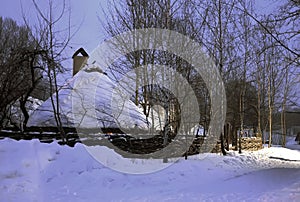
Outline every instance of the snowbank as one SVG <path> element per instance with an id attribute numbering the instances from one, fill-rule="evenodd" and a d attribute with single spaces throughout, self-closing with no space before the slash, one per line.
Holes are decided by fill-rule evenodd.
<path id="1" fill-rule="evenodd" d="M 227 156 L 222 156 L 218 154 L 203 154 L 191 157 L 187 160 L 182 159 L 159 171 L 143 175 L 133 175 L 117 172 L 99 163 L 88 153 L 83 145 L 77 144 L 72 148 L 65 146 L 60 146 L 56 143 L 43 144 L 36 140 L 26 141 L 17 141 L 9 139 L 0 140 L 0 195 L 2 201 L 135 201 L 243 201 L 300 201 L 300 151 L 277 147 L 267 148 L 253 152 L 244 152 L 240 155 L 236 152 L 232 152 Z M 162 163 L 161 161 L 147 160 L 139 161 L 135 159 L 124 159 L 132 165 L 145 164 L 151 166 Z M 107 158 L 108 164 L 114 161 L 109 158 Z M 110 155 L 107 151 L 104 155 Z"/>

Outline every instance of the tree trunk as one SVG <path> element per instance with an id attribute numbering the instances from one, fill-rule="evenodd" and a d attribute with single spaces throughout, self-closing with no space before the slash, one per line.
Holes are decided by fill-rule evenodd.
<path id="1" fill-rule="evenodd" d="M 268 147 L 270 148 L 272 144 L 272 107 L 271 98 L 272 100 L 271 95 L 271 85 L 269 82 L 268 87 L 268 104 L 269 112 L 268 116 L 269 122 L 269 140 Z M 270 79 L 271 79 L 269 75 L 269 81 L 270 83 Z"/>
<path id="2" fill-rule="evenodd" d="M 226 155 L 227 153 L 225 149 L 224 142 L 223 132 L 222 134 L 221 132 L 221 138 L 220 136 L 221 142 L 221 151 L 223 155 Z"/>

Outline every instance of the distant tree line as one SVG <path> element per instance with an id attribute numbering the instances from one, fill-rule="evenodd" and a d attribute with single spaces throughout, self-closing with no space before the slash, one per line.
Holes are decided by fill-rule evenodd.
<path id="1" fill-rule="evenodd" d="M 223 79 L 226 88 L 227 98 L 227 116 L 226 121 L 232 128 L 230 136 L 234 141 L 238 139 L 237 133 L 239 129 L 241 137 L 245 127 L 254 128 L 256 135 L 262 137 L 263 131 L 269 131 L 269 146 L 271 146 L 273 122 L 272 117 L 276 114 L 281 113 L 281 121 L 283 142 L 285 146 L 286 127 L 284 115 L 287 106 L 296 105 L 299 97 L 293 87 L 298 82 L 299 74 L 300 43 L 299 39 L 300 33 L 300 6 L 299 1 L 289 0 L 278 2 L 277 12 L 269 14 L 261 14 L 255 11 L 254 6 L 255 1 L 235 0 L 231 1 L 221 0 L 198 1 L 194 0 L 156 0 L 152 1 L 140 0 L 130 0 L 120 1 L 114 0 L 109 3 L 108 9 L 102 9 L 107 19 L 100 19 L 109 38 L 124 32 L 136 29 L 153 28 L 170 29 L 185 35 L 202 44 L 204 50 L 215 62 Z M 146 116 L 152 106 L 150 93 L 154 90 L 152 86 L 141 87 L 142 80 L 151 79 L 148 74 L 141 72 L 137 67 L 148 64 L 162 64 L 174 69 L 186 78 L 194 90 L 198 98 L 200 111 L 199 122 L 207 131 L 210 119 L 210 98 L 209 93 L 202 78 L 193 71 L 193 67 L 181 58 L 166 52 L 154 50 L 139 50 L 131 53 L 116 61 L 110 68 L 115 80 L 130 70 L 135 70 L 138 77 L 136 81 L 136 93 L 133 99 L 137 105 L 142 105 Z"/>

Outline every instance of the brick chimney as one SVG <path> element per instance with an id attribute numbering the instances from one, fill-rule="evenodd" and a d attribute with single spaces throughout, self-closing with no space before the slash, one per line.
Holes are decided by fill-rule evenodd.
<path id="1" fill-rule="evenodd" d="M 89 57 L 89 56 L 86 51 L 82 48 L 79 49 L 74 53 L 72 57 L 73 61 L 73 76 L 78 72 L 80 71 L 82 67 L 86 64 Z"/>

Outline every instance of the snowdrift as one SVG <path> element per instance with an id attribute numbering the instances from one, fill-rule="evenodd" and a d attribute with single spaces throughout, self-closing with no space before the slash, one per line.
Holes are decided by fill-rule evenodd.
<path id="1" fill-rule="evenodd" d="M 90 154 L 82 144 L 76 144 L 74 148 L 59 145 L 54 142 L 50 144 L 43 144 L 36 140 L 27 141 L 23 140 L 19 141 L 5 139 L 0 141 L 0 201 L 85 201 L 296 201 L 300 200 L 300 147 L 294 141 L 290 142 L 299 150 L 293 150 L 279 147 L 265 148 L 259 151 L 238 153 L 233 151 L 227 156 L 222 156 L 218 154 L 202 154 L 190 157 L 186 160 L 180 160 L 162 170 L 148 174 L 136 175 L 121 173 L 111 169 L 111 165 L 116 164 L 122 167 L 127 166 L 133 169 L 140 166 L 153 167 L 166 163 L 153 159 L 146 160 L 136 159 L 127 159 L 119 156 L 115 159 L 113 150 L 102 150 L 99 154 L 107 157 L 105 164 L 98 163 Z M 169 159 L 170 164 L 173 159 Z"/>

